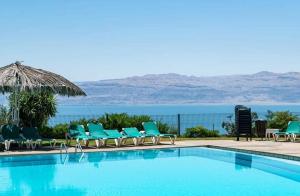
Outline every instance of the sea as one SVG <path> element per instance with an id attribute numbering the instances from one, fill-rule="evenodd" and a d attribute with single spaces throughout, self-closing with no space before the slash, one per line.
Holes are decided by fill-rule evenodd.
<path id="1" fill-rule="evenodd" d="M 84 104 L 82 105 L 58 105 L 58 115 L 93 115 L 109 113 L 121 113 L 136 114 L 159 115 L 165 115 L 184 114 L 217 113 L 233 113 L 235 105 L 89 105 Z M 244 105 L 250 107 L 253 112 L 261 113 L 265 113 L 269 110 L 274 111 L 288 111 L 297 113 L 300 112 L 300 104 L 298 105 Z"/>

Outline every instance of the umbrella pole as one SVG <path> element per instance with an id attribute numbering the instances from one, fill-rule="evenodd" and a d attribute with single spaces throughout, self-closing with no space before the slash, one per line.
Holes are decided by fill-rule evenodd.
<path id="1" fill-rule="evenodd" d="M 17 79 L 15 88 L 14 89 L 14 102 L 13 117 L 13 124 L 19 126 L 20 119 L 19 112 L 19 104 L 20 106 L 19 101 L 20 88 L 19 84 L 20 86 L 20 81 L 18 76 L 17 74 Z"/>

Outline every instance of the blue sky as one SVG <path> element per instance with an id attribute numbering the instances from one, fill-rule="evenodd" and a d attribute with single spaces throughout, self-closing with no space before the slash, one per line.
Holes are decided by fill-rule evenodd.
<path id="1" fill-rule="evenodd" d="M 282 0 L 153 0 L 46 0 L 9 0 L 0 2 L 0 65 L 6 65 L 17 60 L 23 60 L 27 64 L 52 71 L 61 74 L 74 81 L 93 80 L 124 77 L 152 73 L 175 73 L 202 76 L 255 73 L 264 70 L 277 72 L 300 71 L 300 1 Z"/>

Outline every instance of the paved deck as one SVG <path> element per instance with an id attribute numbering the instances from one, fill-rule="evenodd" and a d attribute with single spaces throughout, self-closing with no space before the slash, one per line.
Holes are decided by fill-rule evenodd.
<path id="1" fill-rule="evenodd" d="M 84 148 L 84 152 L 110 151 L 121 150 L 147 149 L 171 148 L 176 147 L 206 146 L 216 148 L 234 150 L 253 153 L 258 154 L 268 155 L 278 157 L 300 161 L 300 143 L 283 142 L 265 141 L 238 141 L 240 142 L 229 140 L 188 140 L 184 141 L 177 141 L 175 145 L 171 145 L 165 141 L 160 145 L 155 145 L 133 146 L 126 146 L 118 148 L 112 147 L 108 147 L 97 149 L 92 147 L 90 148 Z M 5 152 L 0 152 L 0 156 L 14 155 L 38 154 L 57 153 L 61 153 L 59 148 L 54 149 L 44 148 L 43 149 L 33 150 L 17 150 Z M 71 147 L 68 150 L 70 153 L 75 152 L 75 148 Z"/>

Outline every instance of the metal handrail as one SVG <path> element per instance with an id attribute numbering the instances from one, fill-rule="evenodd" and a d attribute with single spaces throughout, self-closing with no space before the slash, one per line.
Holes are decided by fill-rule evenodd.
<path id="1" fill-rule="evenodd" d="M 75 146 L 75 153 L 77 153 L 77 149 L 79 149 L 81 153 L 84 153 L 81 145 L 78 141 L 77 144 Z"/>
<path id="2" fill-rule="evenodd" d="M 68 154 L 68 149 L 64 141 L 62 144 L 61 142 L 60 148 L 60 152 L 61 154 L 63 149 L 66 151 L 64 152 Z"/>

